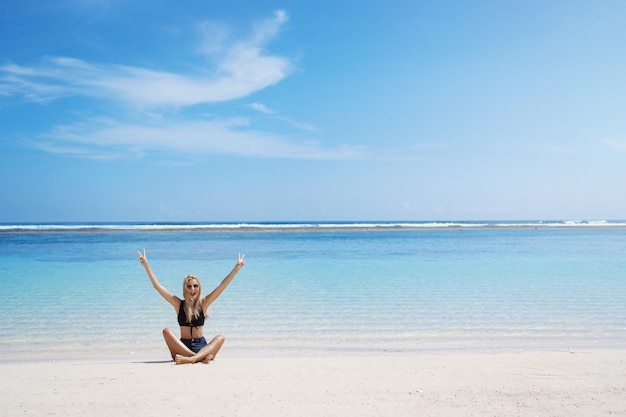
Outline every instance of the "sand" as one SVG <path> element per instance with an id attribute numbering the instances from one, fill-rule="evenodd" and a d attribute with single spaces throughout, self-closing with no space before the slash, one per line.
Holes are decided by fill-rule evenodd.
<path id="1" fill-rule="evenodd" d="M 410 355 L 305 357 L 220 357 L 211 364 L 175 365 L 171 362 L 126 360 L 31 362 L 0 362 L 0 415 L 5 416 L 144 416 L 148 417 L 199 416 L 302 416 L 306 417 L 355 416 L 626 416 L 626 350 L 589 350 L 568 352 L 469 353 L 419 353 Z"/>

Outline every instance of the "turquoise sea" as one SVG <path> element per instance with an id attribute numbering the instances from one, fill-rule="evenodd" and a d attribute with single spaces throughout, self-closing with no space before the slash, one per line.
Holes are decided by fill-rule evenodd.
<path id="1" fill-rule="evenodd" d="M 166 288 L 180 295 L 182 278 L 191 272 L 201 277 L 204 293 L 217 285 L 236 263 L 238 251 L 245 254 L 246 266 L 212 307 L 204 335 L 209 337 L 219 333 L 227 337 L 221 355 L 310 355 L 412 352 L 416 351 L 626 348 L 626 222 L 530 222 L 381 222 L 295 223 L 58 224 L 0 225 L 0 288 L 4 299 L 0 306 L 0 360 L 84 358 L 169 358 L 160 331 L 165 327 L 177 328 L 175 311 L 153 289 L 135 253 L 144 247 L 154 271 Z"/>

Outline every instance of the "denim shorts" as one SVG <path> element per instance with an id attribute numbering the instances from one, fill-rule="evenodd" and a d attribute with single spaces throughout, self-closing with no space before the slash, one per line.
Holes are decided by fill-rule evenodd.
<path id="1" fill-rule="evenodd" d="M 207 345 L 206 339 L 203 337 L 199 337 L 201 338 L 187 339 L 180 338 L 182 339 L 180 339 L 182 343 L 195 353 L 198 353 L 203 347 Z"/>

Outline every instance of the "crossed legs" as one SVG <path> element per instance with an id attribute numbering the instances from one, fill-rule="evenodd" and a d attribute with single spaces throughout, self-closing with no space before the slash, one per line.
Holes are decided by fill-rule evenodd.
<path id="1" fill-rule="evenodd" d="M 195 353 L 185 346 L 171 329 L 167 328 L 163 330 L 163 335 L 173 360 L 178 364 L 194 363 L 201 362 L 209 363 L 209 361 L 213 360 L 221 348 L 225 340 L 224 336 L 220 335 L 215 336 L 210 342 L 199 351 Z"/>

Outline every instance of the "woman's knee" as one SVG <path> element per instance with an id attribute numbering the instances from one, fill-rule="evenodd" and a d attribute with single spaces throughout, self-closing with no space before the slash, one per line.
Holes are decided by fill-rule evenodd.
<path id="1" fill-rule="evenodd" d="M 173 335 L 175 336 L 173 332 L 170 328 L 164 328 L 162 332 L 164 337 L 172 336 Z"/>

